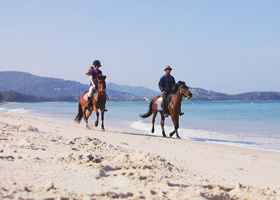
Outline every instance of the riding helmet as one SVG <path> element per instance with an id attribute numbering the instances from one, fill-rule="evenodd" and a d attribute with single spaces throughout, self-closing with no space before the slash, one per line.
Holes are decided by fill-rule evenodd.
<path id="1" fill-rule="evenodd" d="M 99 60 L 95 60 L 93 63 L 93 66 L 97 66 L 101 67 L 101 62 Z"/>

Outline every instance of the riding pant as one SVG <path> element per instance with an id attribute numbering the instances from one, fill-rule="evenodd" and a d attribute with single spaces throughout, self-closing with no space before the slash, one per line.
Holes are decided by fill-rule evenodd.
<path id="1" fill-rule="evenodd" d="M 169 95 L 169 93 L 165 93 L 167 94 L 163 95 L 162 106 L 163 110 L 165 114 L 169 114 L 168 108 L 167 99 Z"/>
<path id="2" fill-rule="evenodd" d="M 88 97 L 92 97 L 92 94 L 93 96 L 95 86 L 90 86 L 88 94 Z"/>

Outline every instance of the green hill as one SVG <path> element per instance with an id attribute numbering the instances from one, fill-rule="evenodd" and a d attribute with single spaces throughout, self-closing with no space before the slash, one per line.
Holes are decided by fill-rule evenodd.
<path id="1" fill-rule="evenodd" d="M 106 87 L 116 91 L 129 93 L 133 95 L 141 98 L 145 97 L 150 98 L 152 98 L 158 95 L 160 95 L 160 93 L 159 91 L 157 92 L 147 88 L 138 86 L 139 87 L 135 87 L 124 85 L 120 85 L 113 83 L 108 83 Z"/>
<path id="2" fill-rule="evenodd" d="M 6 72 L 0 72 L 0 101 L 14 101 L 27 102 L 50 101 L 78 101 L 78 100 L 82 93 L 88 90 L 88 85 L 74 81 L 70 81 L 61 79 L 36 76 L 29 73 L 23 72 L 8 71 Z M 280 101 L 280 92 L 251 92 L 234 95 L 229 95 L 224 93 L 220 93 L 199 88 L 189 88 L 193 94 L 191 101 L 266 101 L 273 100 Z M 114 83 L 107 83 L 107 93 L 111 101 L 144 101 L 152 98 L 160 94 L 160 93 L 144 87 L 135 87 L 123 85 L 119 85 Z"/>
<path id="3" fill-rule="evenodd" d="M 71 81 L 55 78 L 51 78 L 36 76 L 25 72 L 7 71 L 5 72 L 0 72 L 0 100 L 7 101 L 33 102 L 42 101 L 76 101 L 80 98 L 81 94 L 88 90 L 89 86 L 75 81 Z M 128 92 L 122 91 L 117 91 L 107 88 L 107 93 L 111 101 L 144 101 L 144 98 L 133 95 Z"/>
<path id="4" fill-rule="evenodd" d="M 15 91 L 29 95 L 53 97 L 60 95 L 71 95 L 77 97 L 81 95 L 84 91 L 88 90 L 88 86 L 74 81 L 67 81 L 62 79 L 42 77 L 36 76 L 28 73 L 22 72 L 12 72 L 0 72 L 0 91 Z"/>

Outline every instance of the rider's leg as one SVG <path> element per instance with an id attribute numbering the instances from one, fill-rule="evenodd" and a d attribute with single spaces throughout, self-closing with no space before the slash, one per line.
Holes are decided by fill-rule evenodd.
<path id="1" fill-rule="evenodd" d="M 166 102 L 168 94 L 165 94 L 163 97 L 162 103 L 162 107 L 164 112 L 165 117 L 168 117 L 169 112 L 168 111 L 168 105 L 166 105 L 167 103 Z"/>
<path id="2" fill-rule="evenodd" d="M 94 86 L 90 86 L 88 94 L 88 101 L 86 106 L 84 107 L 87 109 L 89 109 L 91 105 L 92 101 L 92 97 L 91 99 L 94 90 Z"/>

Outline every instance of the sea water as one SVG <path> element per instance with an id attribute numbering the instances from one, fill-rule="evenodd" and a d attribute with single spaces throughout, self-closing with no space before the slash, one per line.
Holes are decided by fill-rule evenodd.
<path id="1" fill-rule="evenodd" d="M 280 151 L 280 102 L 196 102 L 188 101 L 182 103 L 182 110 L 185 114 L 180 117 L 180 122 L 179 135 L 184 139 L 199 141 L 219 143 L 238 146 L 276 151 Z M 152 134 L 150 131 L 152 126 L 150 117 L 146 119 L 142 119 L 139 115 L 147 112 L 149 108 L 149 102 L 107 102 L 106 106 L 108 110 L 105 114 L 105 127 L 118 128 L 129 130 L 139 131 L 148 134 Z M 5 103 L 0 106 L 0 111 L 5 112 L 68 121 L 74 123 L 74 119 L 78 111 L 78 103 Z M 167 135 L 174 130 L 170 116 L 165 121 L 165 131 Z M 160 124 L 160 115 L 156 117 L 155 130 L 155 135 L 162 136 Z M 93 113 L 88 122 L 93 124 L 96 118 L 95 113 Z M 83 121 L 80 125 L 84 125 Z"/>

